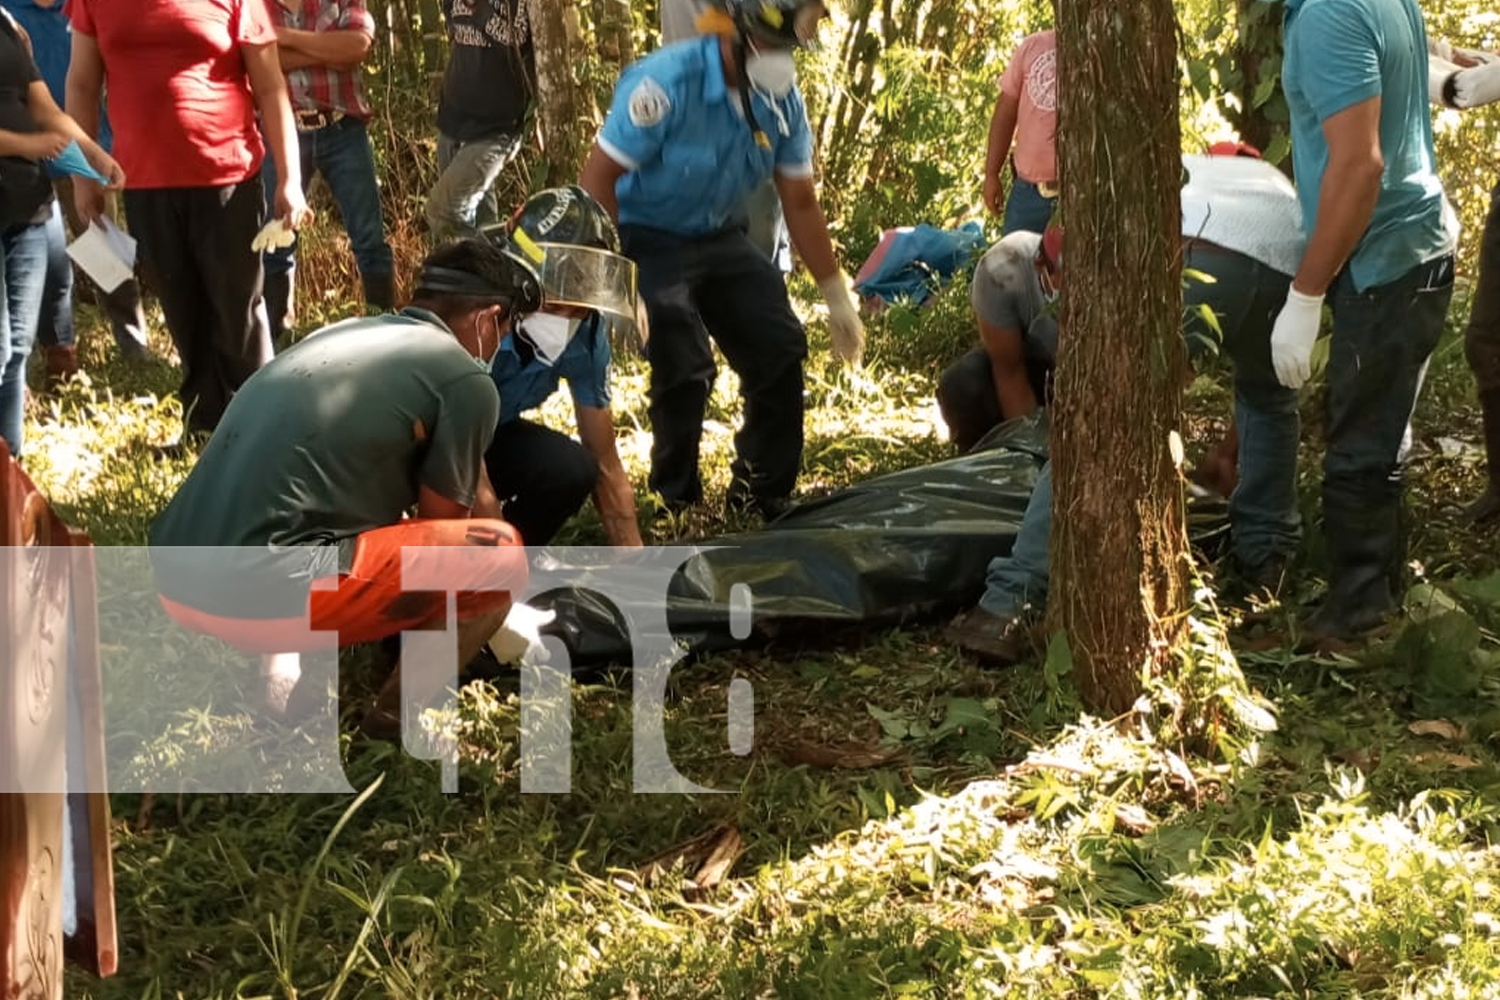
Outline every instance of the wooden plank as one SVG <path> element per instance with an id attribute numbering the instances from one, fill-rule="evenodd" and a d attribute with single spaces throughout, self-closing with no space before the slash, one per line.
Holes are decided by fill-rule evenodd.
<path id="1" fill-rule="evenodd" d="M 6 628 L 0 643 L 0 871 L 0 995 L 7 1000 L 61 1000 L 65 951 L 63 925 L 65 770 L 70 728 L 75 730 L 72 780 L 81 788 L 103 789 L 105 756 L 93 552 L 86 535 L 68 529 L 0 442 L 0 610 Z M 107 796 L 101 791 L 72 796 L 76 883 L 84 898 L 78 900 L 79 932 L 72 943 L 84 966 L 100 976 L 114 973 L 117 960 Z"/>

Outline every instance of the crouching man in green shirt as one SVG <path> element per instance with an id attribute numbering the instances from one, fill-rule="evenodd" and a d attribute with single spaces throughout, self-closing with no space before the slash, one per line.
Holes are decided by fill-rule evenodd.
<path id="1" fill-rule="evenodd" d="M 242 385 L 187 480 L 150 529 L 151 559 L 162 606 L 177 623 L 263 657 L 267 708 L 283 713 L 301 671 L 291 653 L 327 645 L 327 631 L 337 631 L 340 646 L 377 641 L 411 629 L 445 628 L 449 593 L 455 593 L 460 665 L 469 661 L 504 622 L 513 593 L 524 589 L 528 576 L 522 540 L 502 518 L 483 463 L 501 408 L 488 369 L 513 320 L 542 306 L 538 248 L 468 238 L 439 247 L 422 265 L 411 306 L 396 314 L 344 321 L 322 329 L 279 355 Z M 363 723 L 369 736 L 392 737 L 400 733 L 402 685 L 399 663 Z M 437 691 L 408 675 L 406 696 L 414 702 Z"/>

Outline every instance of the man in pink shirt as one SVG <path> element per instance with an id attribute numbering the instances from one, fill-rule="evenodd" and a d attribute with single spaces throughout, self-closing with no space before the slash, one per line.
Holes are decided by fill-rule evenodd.
<path id="1" fill-rule="evenodd" d="M 1043 232 L 1053 212 L 1058 192 L 1058 177 L 1055 147 L 1056 115 L 1056 33 L 1050 29 L 1023 38 L 1000 80 L 1000 92 L 993 114 L 988 138 L 983 195 L 987 209 L 996 214 L 1003 213 L 1002 236 L 1017 231 Z M 1012 182 L 1006 198 L 1002 176 L 1007 160 L 1011 162 Z"/>

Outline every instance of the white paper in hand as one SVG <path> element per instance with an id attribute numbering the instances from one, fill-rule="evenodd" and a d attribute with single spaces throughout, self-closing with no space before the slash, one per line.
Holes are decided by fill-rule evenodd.
<path id="1" fill-rule="evenodd" d="M 525 662 L 532 664 L 546 663 L 550 656 L 542 640 L 540 628 L 556 618 L 555 611 L 541 611 L 521 602 L 515 602 L 512 606 L 502 627 L 489 641 L 488 645 L 499 661 L 506 664 Z"/>
<path id="2" fill-rule="evenodd" d="M 69 257 L 106 293 L 112 292 L 125 282 L 133 278 L 136 249 L 136 241 L 120 230 L 106 217 L 93 222 L 67 249 Z"/>

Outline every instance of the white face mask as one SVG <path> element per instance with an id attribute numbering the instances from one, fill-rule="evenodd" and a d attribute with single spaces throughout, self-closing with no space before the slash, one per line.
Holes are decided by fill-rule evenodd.
<path id="1" fill-rule="evenodd" d="M 581 319 L 575 319 L 539 312 L 526 317 L 520 326 L 519 333 L 534 349 L 537 359 L 547 366 L 553 365 L 570 343 L 582 323 Z"/>
<path id="2" fill-rule="evenodd" d="M 772 49 L 767 51 L 753 51 L 748 54 L 746 60 L 746 74 L 749 82 L 755 88 L 766 92 L 776 98 L 781 98 L 791 91 L 796 81 L 796 66 L 792 49 Z"/>

